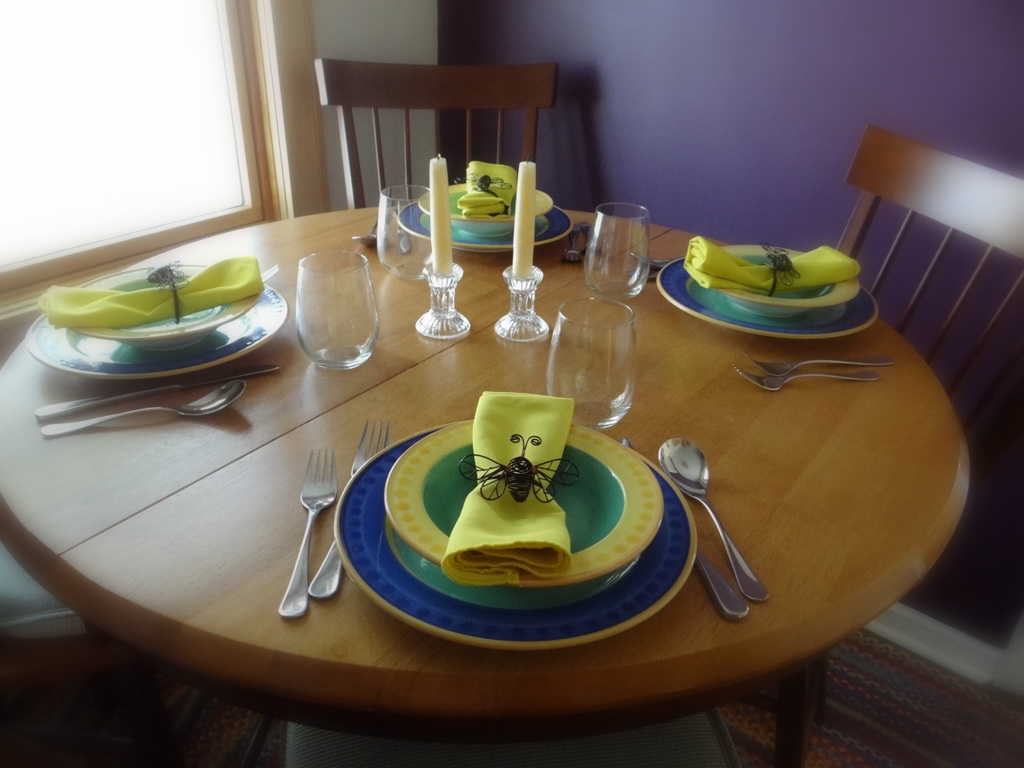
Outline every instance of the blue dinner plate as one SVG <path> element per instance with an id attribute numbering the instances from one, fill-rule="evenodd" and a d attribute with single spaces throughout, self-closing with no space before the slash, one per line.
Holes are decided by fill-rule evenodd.
<path id="1" fill-rule="evenodd" d="M 539 245 L 559 239 L 571 230 L 572 223 L 568 215 L 558 207 L 554 207 L 543 216 L 536 217 L 535 244 Z M 502 237 L 491 238 L 475 237 L 457 231 L 453 228 L 453 246 L 462 250 L 473 251 L 508 251 L 512 246 L 512 233 Z M 421 211 L 417 206 L 408 206 L 400 213 L 399 220 L 404 229 L 416 237 L 429 238 L 429 216 Z"/>
<path id="2" fill-rule="evenodd" d="M 684 269 L 684 260 L 680 259 L 665 266 L 658 274 L 657 283 L 660 291 L 670 302 L 688 313 L 708 322 L 750 334 L 788 338 L 832 338 L 856 333 L 870 326 L 877 317 L 877 305 L 868 291 L 862 289 L 848 302 L 834 306 L 814 308 L 798 315 L 774 318 L 754 316 L 737 308 L 718 291 L 700 286 Z"/>
<path id="3" fill-rule="evenodd" d="M 198 342 L 187 347 L 164 350 L 143 349 L 113 340 L 86 336 L 71 329 L 54 328 L 43 315 L 30 326 L 26 340 L 29 352 L 44 365 L 68 373 L 90 377 L 120 379 L 140 379 L 176 375 L 211 367 L 245 355 L 268 341 L 284 325 L 288 312 L 287 302 L 273 289 L 266 285 L 253 308 L 241 316 L 222 325 Z"/>
<path id="4" fill-rule="evenodd" d="M 578 645 L 625 631 L 655 614 L 678 593 L 690 573 L 696 550 L 696 537 L 691 516 L 671 483 L 655 470 L 664 501 L 664 518 L 652 542 L 621 575 L 595 592 L 582 591 L 582 598 L 544 606 L 530 597 L 517 607 L 500 607 L 481 604 L 432 587 L 416 576 L 412 568 L 401 560 L 390 540 L 384 505 L 384 489 L 390 469 L 401 454 L 427 433 L 419 434 L 397 444 L 370 460 L 349 483 L 338 503 L 336 530 L 347 575 L 377 604 L 396 618 L 428 633 L 461 643 L 493 648 L 540 649 Z M 515 588 L 475 587 L 482 590 Z M 544 588 L 523 591 L 538 592 Z"/>

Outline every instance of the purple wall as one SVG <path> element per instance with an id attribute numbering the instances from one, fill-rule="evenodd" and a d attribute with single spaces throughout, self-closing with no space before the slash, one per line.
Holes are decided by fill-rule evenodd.
<path id="1" fill-rule="evenodd" d="M 439 57 L 446 63 L 557 61 L 561 67 L 558 104 L 541 119 L 538 182 L 561 206 L 587 210 L 608 199 L 628 200 L 648 205 L 656 222 L 734 242 L 772 241 L 800 250 L 837 240 L 856 195 L 842 182 L 865 124 L 873 123 L 989 164 L 1024 173 L 1024 5 L 1016 0 L 721 0 L 712 3 L 669 0 L 525 0 L 500 2 L 439 0 Z"/>
<path id="2" fill-rule="evenodd" d="M 562 207 L 589 210 L 602 201 L 625 200 L 648 205 L 656 222 L 733 242 L 772 242 L 799 250 L 837 242 L 857 195 L 843 180 L 865 125 L 872 123 L 980 162 L 1024 176 L 1024 1 L 1010 0 L 719 0 L 710 3 L 680 0 L 439 0 L 439 60 L 444 63 L 557 61 L 561 66 L 558 103 L 541 117 L 537 181 Z M 1009 492 L 1024 463 L 1024 440 L 1017 434 L 1012 452 L 984 482 L 975 485 L 959 534 L 926 583 L 909 599 L 912 605 L 996 645 L 1004 643 L 1024 607 L 1024 574 L 1018 555 L 1024 534 L 1018 491 Z"/>

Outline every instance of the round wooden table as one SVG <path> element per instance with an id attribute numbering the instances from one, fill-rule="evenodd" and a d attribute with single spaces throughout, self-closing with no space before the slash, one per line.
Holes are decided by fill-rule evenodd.
<path id="1" fill-rule="evenodd" d="M 241 699 L 308 722 L 454 737 L 495 733 L 510 738 L 613 727 L 713 705 L 790 675 L 886 610 L 920 580 L 942 550 L 956 525 L 968 486 L 963 431 L 938 381 L 916 352 L 883 321 L 852 335 L 813 341 L 755 336 L 703 322 L 667 302 L 652 281 L 631 303 L 637 314 L 639 380 L 633 409 L 608 433 L 653 459 L 662 440 L 679 435 L 699 443 L 711 461 L 711 497 L 738 546 L 772 593 L 740 622 L 721 620 L 695 573 L 664 609 L 632 629 L 602 640 L 564 649 L 516 651 L 481 648 L 430 636 L 388 615 L 348 578 L 335 598 L 315 603 L 301 620 L 283 620 L 277 612 L 306 520 L 297 496 L 311 448 L 336 447 L 341 474 L 347 472 L 366 419 L 388 419 L 395 438 L 471 417 L 483 390 L 543 392 L 548 342 L 512 343 L 496 337 L 492 324 L 509 309 L 509 293 L 501 277 L 509 252 L 455 253 L 466 273 L 455 294 L 457 306 L 472 322 L 472 333 L 457 341 L 428 340 L 414 331 L 415 320 L 428 308 L 426 285 L 393 278 L 370 255 L 381 319 L 381 339 L 369 362 L 351 371 L 318 370 L 299 350 L 291 317 L 272 341 L 232 364 L 277 363 L 280 372 L 248 380 L 248 390 L 233 408 L 209 418 L 105 428 L 57 439 L 41 438 L 32 410 L 44 403 L 162 383 L 112 381 L 51 371 L 18 347 L 0 373 L 0 451 L 1 529 L 11 548 L 37 578 L 93 624 L 154 660 Z M 298 259 L 310 251 L 352 246 L 351 236 L 367 231 L 376 212 L 355 209 L 266 224 L 202 240 L 152 260 L 202 264 L 239 253 L 255 253 L 263 267 L 281 266 L 270 284 L 292 304 Z M 774 393 L 757 388 L 733 371 L 745 352 L 765 360 L 887 353 L 897 361 L 873 384 L 801 379 Z M 536 309 L 552 325 L 560 301 L 588 294 L 580 264 L 561 263 L 564 240 L 536 248 L 535 262 L 543 271 Z M 682 255 L 690 234 L 655 226 L 651 248 L 654 259 Z M 704 512 L 694 506 L 700 548 L 728 573 L 721 544 Z M 317 522 L 311 562 L 318 563 L 332 543 L 333 515 L 323 513 Z M 195 389 L 147 402 L 195 399 Z"/>

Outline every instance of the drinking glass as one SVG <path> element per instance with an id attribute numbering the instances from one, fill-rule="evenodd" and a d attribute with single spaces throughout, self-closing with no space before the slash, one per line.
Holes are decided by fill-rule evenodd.
<path id="1" fill-rule="evenodd" d="M 377 239 L 377 252 L 380 261 L 391 274 L 406 280 L 417 280 L 425 277 L 424 269 L 430 258 L 430 243 L 428 239 L 413 236 L 401 226 L 400 217 L 411 206 L 416 212 L 420 198 L 429 193 L 428 187 L 416 185 L 399 185 L 385 188 L 381 193 L 378 208 Z"/>
<path id="2" fill-rule="evenodd" d="M 348 251 L 326 251 L 308 255 L 299 262 L 296 307 L 296 320 L 299 345 L 317 366 L 332 369 L 349 369 L 359 366 L 371 356 L 378 338 L 379 322 L 368 261 L 361 253 Z"/>
<path id="3" fill-rule="evenodd" d="M 596 209 L 591 235 L 588 241 L 584 262 L 584 276 L 588 285 L 595 293 L 617 299 L 623 299 L 635 296 L 642 290 L 648 278 L 650 266 L 649 241 L 650 215 L 646 208 L 635 203 L 602 203 Z"/>
<path id="4" fill-rule="evenodd" d="M 560 306 L 552 337 L 547 371 L 546 390 L 548 395 L 574 398 L 574 422 L 597 429 L 610 427 L 622 419 L 632 405 L 635 382 L 635 327 L 633 310 L 626 304 L 601 297 L 591 297 L 566 301 Z"/>

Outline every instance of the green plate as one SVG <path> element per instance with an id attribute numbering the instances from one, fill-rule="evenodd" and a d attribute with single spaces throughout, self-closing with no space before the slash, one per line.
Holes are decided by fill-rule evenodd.
<path id="1" fill-rule="evenodd" d="M 636 559 L 608 574 L 577 583 L 538 589 L 523 589 L 519 587 L 500 585 L 478 586 L 461 584 L 449 578 L 439 566 L 418 553 L 398 536 L 390 522 L 385 521 L 386 537 L 397 560 L 418 579 L 438 592 L 461 601 L 484 607 L 519 610 L 537 610 L 568 605 L 592 596 L 613 585 L 634 566 Z"/>

